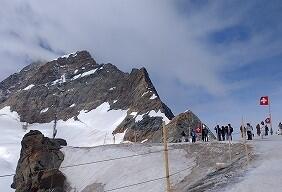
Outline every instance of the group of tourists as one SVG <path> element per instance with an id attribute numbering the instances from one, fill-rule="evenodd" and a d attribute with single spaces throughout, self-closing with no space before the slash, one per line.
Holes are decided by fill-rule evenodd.
<path id="1" fill-rule="evenodd" d="M 201 130 L 201 134 L 200 135 L 202 139 L 203 142 L 207 142 L 209 141 L 208 137 L 209 139 L 208 134 L 209 136 L 209 131 L 207 127 L 203 126 Z M 191 131 L 190 135 L 192 143 L 195 143 L 197 139 L 197 138 L 199 135 L 197 134 L 195 129 L 191 129 Z M 189 140 L 189 134 L 187 135 L 183 130 L 181 134 L 182 139 L 178 142 L 188 142 Z"/>
<path id="2" fill-rule="evenodd" d="M 218 124 L 215 128 L 215 131 L 217 135 L 217 140 L 219 141 L 232 140 L 232 134 L 234 129 L 233 128 L 231 125 L 231 124 L 226 125 L 228 126 L 221 126 L 221 128 Z"/>
<path id="3" fill-rule="evenodd" d="M 249 140 L 252 140 L 255 135 L 254 132 L 255 131 L 253 127 L 250 123 L 247 123 L 246 126 L 243 127 L 242 125 L 240 128 L 241 136 L 242 138 L 246 137 L 248 141 Z M 261 137 L 262 138 L 269 135 L 269 128 L 265 122 L 263 120 L 261 123 L 256 125 L 256 132 L 257 136 Z"/>

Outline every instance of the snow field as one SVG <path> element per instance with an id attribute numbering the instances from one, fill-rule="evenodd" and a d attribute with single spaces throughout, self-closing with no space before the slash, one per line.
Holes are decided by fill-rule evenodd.
<path id="1" fill-rule="evenodd" d="M 78 146 L 83 147 L 94 146 L 113 143 L 113 137 L 111 134 L 114 129 L 123 121 L 127 114 L 127 110 L 109 110 L 111 106 L 107 103 L 104 103 L 90 112 L 85 111 L 81 111 L 78 117 L 80 121 L 75 121 L 72 119 L 65 121 L 60 120 L 57 124 L 57 137 L 65 139 L 70 146 Z M 53 126 L 53 122 L 44 124 L 29 124 L 27 130 L 22 129 L 23 122 L 20 122 L 20 116 L 15 112 L 11 112 L 10 107 L 6 107 L 0 110 L 0 123 L 1 127 L 0 144 L 0 171 L 1 175 L 15 173 L 16 168 L 20 153 L 21 145 L 21 141 L 24 135 L 31 130 L 39 130 L 47 137 L 52 137 Z M 0 178 L 0 189 L 6 192 L 15 191 L 9 188 L 12 181 L 12 177 L 5 178 Z M 125 133 L 121 133 L 115 135 L 115 143 L 120 143 L 123 139 Z"/>
<path id="2" fill-rule="evenodd" d="M 126 192 L 130 191 L 139 192 L 161 192 L 165 191 L 165 181 L 164 176 L 165 173 L 164 168 L 162 146 L 147 146 L 139 144 L 122 144 L 118 145 L 110 145 L 91 148 L 81 148 L 65 147 L 61 150 L 65 153 L 65 159 L 60 167 L 76 164 L 112 159 L 139 154 L 143 154 L 139 156 L 113 160 L 69 168 L 61 168 L 61 170 L 67 177 L 70 184 L 74 191 L 80 192 L 88 186 L 92 184 L 100 184 L 104 185 L 104 189 L 105 191 L 117 188 L 122 188 L 117 190 L 119 192 Z M 172 185 L 179 183 L 186 176 L 190 173 L 193 166 L 195 166 L 195 159 L 187 157 L 187 153 L 181 149 L 177 149 L 169 151 L 170 171 L 171 174 L 178 173 L 170 177 Z M 157 178 L 162 178 L 158 180 L 137 185 L 127 188 L 123 188 L 125 186 L 156 179 Z M 157 153 L 144 154 L 144 153 L 153 152 Z"/>
<path id="3" fill-rule="evenodd" d="M 282 152 L 281 148 L 282 144 L 282 135 L 276 135 L 272 136 L 268 136 L 264 139 L 260 139 L 258 138 L 250 142 L 255 146 L 256 153 L 258 156 L 258 162 L 254 165 L 249 170 L 244 177 L 240 178 L 241 182 L 237 183 L 232 186 L 228 186 L 225 190 L 227 192 L 270 192 L 278 192 L 282 191 L 282 168 L 281 164 L 282 160 Z"/>

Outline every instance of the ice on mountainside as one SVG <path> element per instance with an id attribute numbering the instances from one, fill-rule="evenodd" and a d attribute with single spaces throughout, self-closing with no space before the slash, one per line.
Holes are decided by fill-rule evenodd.
<path id="1" fill-rule="evenodd" d="M 23 89 L 24 90 L 26 91 L 31 89 L 31 88 L 35 86 L 36 85 L 32 84 L 28 86 Z"/>
<path id="2" fill-rule="evenodd" d="M 81 74 L 79 74 L 73 77 L 72 80 L 76 80 L 76 79 L 80 78 L 94 74 L 97 70 L 98 69 L 95 69 L 88 71 Z"/>

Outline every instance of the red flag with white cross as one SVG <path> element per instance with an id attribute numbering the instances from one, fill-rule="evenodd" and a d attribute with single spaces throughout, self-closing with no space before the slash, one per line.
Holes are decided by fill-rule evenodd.
<path id="1" fill-rule="evenodd" d="M 268 96 L 264 96 L 260 98 L 260 105 L 269 105 L 269 97 Z"/>
<path id="2" fill-rule="evenodd" d="M 271 118 L 266 118 L 265 123 L 270 124 L 271 122 Z"/>

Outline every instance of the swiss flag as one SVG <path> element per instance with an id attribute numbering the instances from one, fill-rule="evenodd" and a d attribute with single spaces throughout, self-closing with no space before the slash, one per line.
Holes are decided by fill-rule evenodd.
<path id="1" fill-rule="evenodd" d="M 269 105 L 269 100 L 268 96 L 264 96 L 260 98 L 260 105 Z"/>
<path id="2" fill-rule="evenodd" d="M 271 119 L 270 118 L 266 118 L 265 123 L 270 124 L 271 123 Z"/>
<path id="3" fill-rule="evenodd" d="M 201 129 L 202 128 L 198 127 L 194 130 L 196 130 L 196 133 L 201 133 Z"/>

